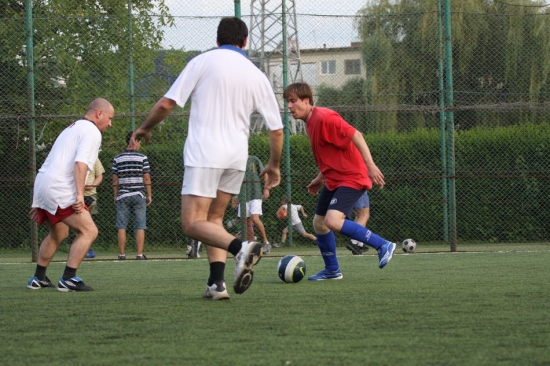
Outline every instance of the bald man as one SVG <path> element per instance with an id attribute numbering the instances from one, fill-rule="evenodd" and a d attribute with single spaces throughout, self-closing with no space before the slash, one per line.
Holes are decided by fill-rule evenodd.
<path id="1" fill-rule="evenodd" d="M 35 274 L 30 278 L 27 287 L 34 290 L 56 287 L 46 276 L 46 270 L 58 247 L 67 236 L 69 228 L 73 229 L 77 234 L 70 248 L 65 269 L 57 285 L 58 290 L 62 292 L 83 291 L 91 291 L 92 287 L 85 284 L 76 274 L 77 269 L 97 236 L 98 230 L 84 202 L 84 192 L 87 173 L 92 169 L 97 158 L 102 139 L 102 133 L 111 126 L 111 122 L 114 115 L 114 107 L 104 98 L 97 98 L 91 102 L 84 117 L 73 123 L 63 130 L 56 140 L 35 179 L 32 208 L 30 212 L 31 220 L 41 225 L 48 223 L 49 233 L 41 244 Z"/>

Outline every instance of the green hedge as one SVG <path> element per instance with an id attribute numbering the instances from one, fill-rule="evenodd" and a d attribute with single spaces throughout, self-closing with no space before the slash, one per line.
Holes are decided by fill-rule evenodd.
<path id="1" fill-rule="evenodd" d="M 455 161 L 457 217 L 457 233 L 460 241 L 546 241 L 550 233 L 550 130 L 547 124 L 535 125 L 522 125 L 503 128 L 478 128 L 456 133 Z M 371 217 L 368 227 L 383 236 L 398 241 L 410 237 L 420 241 L 439 241 L 444 239 L 443 190 L 440 135 L 438 130 L 420 129 L 406 134 L 378 134 L 365 136 L 376 163 L 385 174 L 386 182 L 384 189 L 373 188 L 370 192 L 371 202 Z M 292 136 L 291 141 L 291 176 L 293 184 L 293 199 L 300 203 L 311 200 L 305 192 L 305 187 L 317 172 L 306 136 Z M 267 140 L 261 139 L 261 144 L 253 146 L 259 151 L 267 151 Z M 306 211 L 313 212 L 314 206 Z"/>
<path id="2" fill-rule="evenodd" d="M 546 241 L 550 234 L 550 130 L 548 124 L 485 129 L 481 128 L 456 132 L 456 178 L 457 234 L 460 241 Z M 420 129 L 406 134 L 378 134 L 365 136 L 375 161 L 385 175 L 387 185 L 382 189 L 374 188 L 371 192 L 371 218 L 367 227 L 389 239 L 399 241 L 410 237 L 422 242 L 443 240 L 443 206 L 440 131 Z M 187 238 L 182 234 L 180 226 L 180 194 L 183 166 L 181 141 L 160 144 L 154 142 L 141 148 L 152 164 L 153 204 L 148 211 L 147 245 L 185 247 Z M 306 135 L 290 137 L 290 175 L 284 172 L 287 163 L 282 164 L 282 185 L 272 191 L 272 198 L 265 202 L 263 220 L 271 241 L 279 241 L 281 224 L 274 215 L 282 196 L 286 194 L 286 182 L 291 181 L 293 202 L 302 204 L 310 216 L 303 221 L 307 231 L 312 232 L 311 222 L 317 198 L 307 194 L 306 186 L 318 173 Z M 1 248 L 18 247 L 30 243 L 28 211 L 30 194 L 26 165 L 28 161 L 25 153 L 19 154 L 4 150 L 3 171 L 10 174 L 4 178 L 4 194 L 0 199 L 3 208 L 17 208 L 18 215 L 7 209 L 0 211 Z M 115 208 L 113 201 L 110 170 L 112 158 L 123 149 L 123 145 L 105 147 L 99 156 L 107 170 L 103 183 L 98 189 L 100 213 L 95 218 L 101 233 L 96 245 L 100 247 L 116 247 Z M 269 157 L 268 137 L 253 135 L 250 140 L 250 154 L 256 155 L 265 163 Z M 309 242 L 294 235 L 295 242 L 304 244 Z M 39 239 L 46 235 L 46 228 L 40 228 Z M 38 155 L 38 167 L 46 154 Z M 235 214 L 228 208 L 228 215 Z"/>

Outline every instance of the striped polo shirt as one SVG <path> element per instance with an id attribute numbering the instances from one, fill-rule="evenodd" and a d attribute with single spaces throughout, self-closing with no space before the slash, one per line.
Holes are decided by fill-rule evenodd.
<path id="1" fill-rule="evenodd" d="M 135 150 L 125 150 L 114 157 L 111 171 L 113 175 L 118 175 L 119 186 L 117 200 L 134 195 L 139 194 L 145 197 L 145 189 L 143 177 L 144 173 L 150 173 L 150 166 L 147 157 L 143 154 Z"/>

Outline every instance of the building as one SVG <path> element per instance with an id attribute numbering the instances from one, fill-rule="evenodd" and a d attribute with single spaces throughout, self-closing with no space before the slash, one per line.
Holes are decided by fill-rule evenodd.
<path id="1" fill-rule="evenodd" d="M 352 42 L 349 47 L 328 48 L 302 49 L 299 51 L 302 76 L 302 80 L 308 83 L 314 89 L 322 84 L 336 88 L 340 88 L 349 80 L 357 77 L 366 78 L 366 71 L 362 59 L 361 42 Z M 268 66 L 266 72 L 276 92 L 281 91 L 283 86 L 282 69 L 282 54 L 273 52 L 268 55 L 269 59 Z M 290 60 L 290 75 L 296 75 L 297 60 Z M 289 83 L 297 81 L 289 77 Z"/>

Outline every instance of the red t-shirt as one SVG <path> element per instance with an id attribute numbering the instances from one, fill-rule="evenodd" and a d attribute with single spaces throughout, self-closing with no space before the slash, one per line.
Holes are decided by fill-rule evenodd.
<path id="1" fill-rule="evenodd" d="M 372 182 L 368 174 L 368 170 L 364 161 L 359 151 L 353 143 L 352 139 L 356 131 L 356 129 L 348 123 L 336 112 L 326 108 L 319 107 L 315 107 L 306 126 L 306 130 L 310 140 L 314 157 L 319 168 L 325 179 L 325 186 L 330 190 L 334 190 L 339 187 L 344 186 L 356 189 L 372 189 Z"/>

